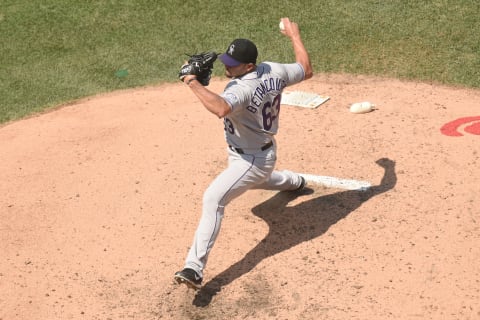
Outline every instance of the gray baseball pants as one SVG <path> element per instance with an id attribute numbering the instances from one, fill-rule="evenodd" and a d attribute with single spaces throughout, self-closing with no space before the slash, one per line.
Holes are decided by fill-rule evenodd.
<path id="1" fill-rule="evenodd" d="M 296 189 L 300 186 L 301 180 L 299 175 L 290 171 L 278 171 L 274 170 L 276 159 L 276 145 L 266 150 L 253 154 L 240 154 L 232 150 L 228 149 L 228 167 L 214 179 L 205 192 L 203 197 L 202 214 L 196 231 L 194 237 L 193 244 L 188 253 L 185 264 L 185 268 L 190 268 L 194 270 L 203 278 L 203 271 L 206 265 L 209 254 L 219 233 L 226 205 L 249 189 L 262 189 L 283 191 Z"/>

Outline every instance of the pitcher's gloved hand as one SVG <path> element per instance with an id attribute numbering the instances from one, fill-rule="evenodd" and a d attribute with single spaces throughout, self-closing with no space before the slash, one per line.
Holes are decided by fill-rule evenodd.
<path id="1" fill-rule="evenodd" d="M 191 55 L 189 60 L 184 64 L 182 66 L 179 72 L 179 78 L 182 82 L 186 75 L 195 75 L 197 80 L 204 86 L 208 86 L 211 77 L 213 66 L 213 64 L 217 58 L 217 53 L 212 51 L 210 52 L 205 52 L 198 54 Z"/>

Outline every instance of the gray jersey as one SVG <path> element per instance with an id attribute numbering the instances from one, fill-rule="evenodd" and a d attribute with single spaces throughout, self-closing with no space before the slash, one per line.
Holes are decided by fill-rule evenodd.
<path id="1" fill-rule="evenodd" d="M 298 83 L 304 80 L 304 71 L 302 66 L 298 63 L 288 64 L 284 64 L 269 62 L 265 62 L 258 65 L 256 71 L 247 74 L 239 78 L 232 79 L 227 86 L 221 95 L 227 102 L 230 106 L 232 110 L 224 119 L 226 141 L 230 145 L 237 148 L 247 149 L 259 149 L 264 145 L 271 141 L 278 130 L 281 99 L 281 94 L 284 88 L 290 85 Z"/>

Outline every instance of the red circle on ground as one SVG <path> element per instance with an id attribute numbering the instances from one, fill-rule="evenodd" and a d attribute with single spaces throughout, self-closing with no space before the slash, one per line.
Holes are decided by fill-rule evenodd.
<path id="1" fill-rule="evenodd" d="M 463 134 L 459 131 L 459 127 L 463 125 L 467 124 L 471 122 L 475 122 L 476 123 L 471 124 L 464 128 L 464 131 L 470 134 L 476 135 L 480 135 L 480 122 L 475 121 L 480 121 L 480 116 L 473 116 L 471 117 L 466 117 L 457 119 L 446 124 L 442 126 L 441 130 L 442 134 L 449 136 L 463 136 Z"/>

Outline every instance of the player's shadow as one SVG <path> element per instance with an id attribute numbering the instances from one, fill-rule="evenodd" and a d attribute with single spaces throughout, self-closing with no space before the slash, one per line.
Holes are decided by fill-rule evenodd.
<path id="1" fill-rule="evenodd" d="M 210 304 L 211 300 L 222 288 L 250 271 L 263 260 L 276 254 L 289 249 L 305 241 L 313 239 L 322 235 L 333 225 L 355 210 L 371 198 L 392 189 L 396 185 L 397 179 L 395 171 L 395 162 L 389 159 L 384 158 L 376 161 L 378 165 L 384 168 L 384 175 L 379 185 L 370 187 L 367 191 L 355 190 L 343 191 L 318 197 L 301 203 L 290 208 L 286 205 L 300 195 L 293 192 L 278 192 L 273 197 L 253 208 L 252 212 L 266 222 L 270 230 L 264 239 L 241 259 L 206 283 L 197 293 L 193 301 L 194 306 L 204 307 Z"/>

